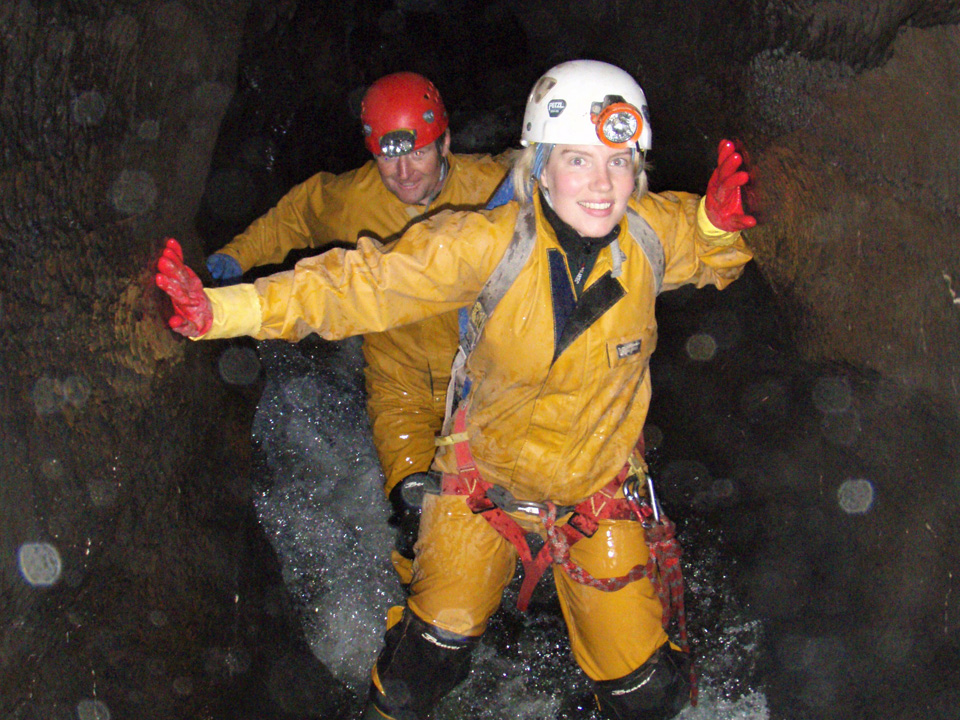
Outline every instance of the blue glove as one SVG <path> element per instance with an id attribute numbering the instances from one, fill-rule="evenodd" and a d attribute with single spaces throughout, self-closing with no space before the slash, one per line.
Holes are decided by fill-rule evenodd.
<path id="1" fill-rule="evenodd" d="M 222 253 L 216 253 L 209 256 L 206 261 L 206 265 L 212 277 L 222 285 L 236 284 L 243 275 L 243 271 L 237 260 L 230 256 Z"/>
<path id="2" fill-rule="evenodd" d="M 486 205 L 485 209 L 490 210 L 501 206 L 514 199 L 514 187 L 511 176 L 509 173 L 498 187 L 495 192 Z"/>

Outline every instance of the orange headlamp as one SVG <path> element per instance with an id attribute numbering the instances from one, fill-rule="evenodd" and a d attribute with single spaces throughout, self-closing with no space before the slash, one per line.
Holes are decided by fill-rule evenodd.
<path id="1" fill-rule="evenodd" d="M 625 102 L 614 102 L 591 112 L 591 121 L 595 124 L 598 138 L 606 145 L 613 148 L 626 148 L 630 143 L 638 141 L 643 129 L 643 119 L 639 110 L 634 106 Z"/>

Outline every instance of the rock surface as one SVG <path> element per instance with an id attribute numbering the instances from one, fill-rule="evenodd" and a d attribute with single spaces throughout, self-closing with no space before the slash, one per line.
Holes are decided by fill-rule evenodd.
<path id="1" fill-rule="evenodd" d="M 722 349 L 729 332 L 751 348 L 723 355 L 709 372 L 678 371 L 667 355 L 654 372 L 668 405 L 656 410 L 669 440 L 663 468 L 678 505 L 705 516 L 728 537 L 717 552 L 740 569 L 739 593 L 773 632 L 758 672 L 770 684 L 772 717 L 938 717 L 954 706 L 958 675 L 956 478 L 960 371 L 960 172 L 960 10 L 954 1 L 888 0 L 876 3 L 776 0 L 750 3 L 695 1 L 305 2 L 286 0 L 96 0 L 89 2 L 11 0 L 0 7 L 0 422 L 0 713 L 5 717 L 343 717 L 355 701 L 312 656 L 299 630 L 277 561 L 254 516 L 249 434 L 263 379 L 222 374 L 223 345 L 182 342 L 164 326 L 169 311 L 151 281 L 163 237 L 179 237 L 192 267 L 297 182 L 318 170 L 342 171 L 365 160 L 354 113 L 361 88 L 385 72 L 409 68 L 432 76 L 452 109 L 455 149 L 495 152 L 514 142 L 528 88 L 545 67 L 579 55 L 609 59 L 636 74 L 654 113 L 653 189 L 703 190 L 722 136 L 742 139 L 757 175 L 747 197 L 763 223 L 748 235 L 757 257 L 750 292 L 735 296 L 775 326 L 762 332 L 743 307 L 724 307 L 676 298 L 664 302 L 674 328 L 701 321 Z M 862 507 L 867 492 L 878 492 L 873 512 L 854 528 L 831 516 L 823 533 L 816 499 L 827 493 L 846 509 Z M 847 674 L 860 684 L 886 683 L 891 692 L 861 692 L 852 710 L 831 680 Z M 842 592 L 854 578 L 868 578 L 874 593 Z M 702 465 L 723 481 L 697 491 Z M 748 456 L 749 472 L 731 461 L 733 448 Z M 763 537 L 769 552 L 759 553 L 745 538 Z M 844 571 L 827 578 L 818 558 Z M 714 394 L 716 386 L 741 388 L 739 395 Z"/>

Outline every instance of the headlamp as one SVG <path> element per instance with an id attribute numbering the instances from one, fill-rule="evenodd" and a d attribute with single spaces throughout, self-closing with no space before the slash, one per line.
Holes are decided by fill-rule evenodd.
<path id="1" fill-rule="evenodd" d="M 591 119 L 595 124 L 598 138 L 606 145 L 613 148 L 625 148 L 630 143 L 638 140 L 643 128 L 643 121 L 641 113 L 635 106 L 622 101 L 606 104 L 594 103 L 594 110 L 591 114 Z"/>
<path id="2" fill-rule="evenodd" d="M 389 157 L 397 157 L 408 153 L 414 150 L 416 139 L 416 130 L 399 129 L 387 133 L 380 137 L 379 144 L 382 156 Z"/>

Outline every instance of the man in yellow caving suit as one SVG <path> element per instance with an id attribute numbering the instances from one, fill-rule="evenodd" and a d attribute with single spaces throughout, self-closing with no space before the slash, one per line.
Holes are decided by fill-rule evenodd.
<path id="1" fill-rule="evenodd" d="M 523 532 L 546 536 L 558 595 L 576 661 L 594 683 L 598 704 L 606 716 L 618 720 L 660 720 L 676 716 L 691 695 L 686 656 L 667 639 L 655 575 L 642 572 L 653 550 L 641 513 L 625 513 L 626 467 L 642 430 L 650 398 L 649 358 L 656 344 L 655 298 L 659 291 L 689 284 L 722 288 L 737 278 L 751 257 L 738 231 L 756 223 L 742 208 L 741 187 L 749 179 L 730 143 L 724 141 L 705 196 L 647 193 L 644 154 L 652 142 L 645 96 L 633 78 L 618 67 L 594 61 L 569 61 L 549 70 L 536 84 L 528 100 L 521 141 L 527 147 L 512 172 L 518 201 L 483 213 L 441 213 L 408 230 L 389 255 L 362 238 L 354 251 L 335 250 L 299 263 L 294 270 L 230 288 L 203 289 L 172 240 L 158 264 L 157 283 L 173 300 L 172 328 L 185 336 L 203 339 L 238 336 L 296 339 L 311 330 L 329 338 L 379 331 L 470 306 L 474 340 L 463 362 L 457 409 L 446 420 L 447 443 L 437 453 L 433 468 L 442 475 L 440 491 L 425 498 L 407 607 L 390 609 L 385 647 L 375 665 L 366 719 L 421 720 L 467 674 L 469 657 L 523 556 Z"/>
<path id="2" fill-rule="evenodd" d="M 387 75 L 370 86 L 363 99 L 361 115 L 367 147 L 375 157 L 360 168 L 337 176 L 322 171 L 289 191 L 276 206 L 206 261 L 212 276 L 219 281 L 234 281 L 254 266 L 281 262 L 292 250 L 322 247 L 336 241 L 354 244 L 361 235 L 374 238 L 388 247 L 408 226 L 441 209 L 473 209 L 483 207 L 507 173 L 507 165 L 485 155 L 452 155 L 447 114 L 438 91 L 428 79 L 410 72 Z M 441 430 L 451 363 L 458 345 L 457 313 L 449 313 L 382 333 L 366 334 L 363 346 L 368 404 L 374 441 L 386 480 L 384 488 L 394 507 L 394 522 L 402 526 L 393 560 L 403 582 L 409 582 L 417 519 L 395 491 L 406 477 L 429 470 L 435 451 L 435 437 Z"/>

